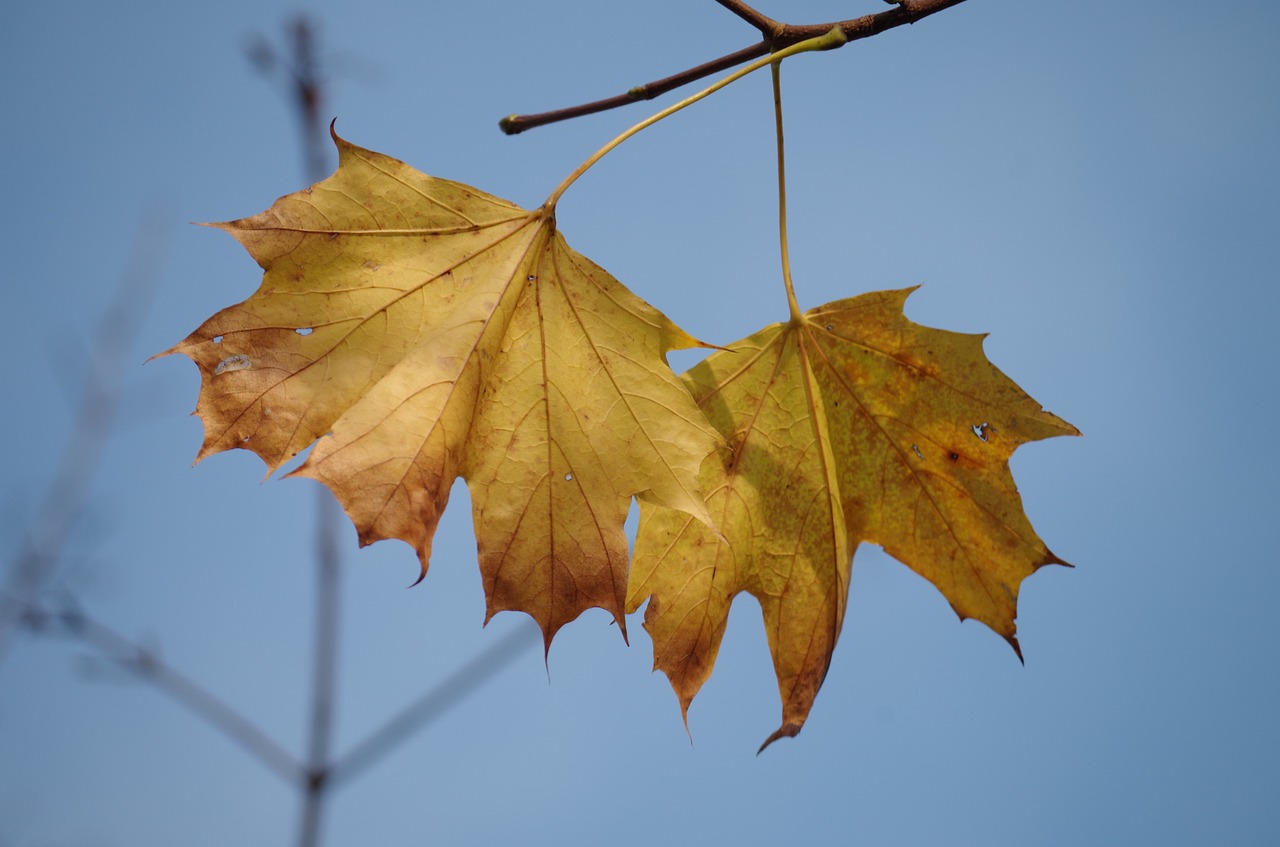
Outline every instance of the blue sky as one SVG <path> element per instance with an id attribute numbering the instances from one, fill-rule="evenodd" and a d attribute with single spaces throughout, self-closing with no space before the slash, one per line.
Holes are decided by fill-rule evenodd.
<path id="1" fill-rule="evenodd" d="M 928 326 L 987 334 L 988 357 L 1085 436 L 1024 446 L 1012 463 L 1028 514 L 1051 548 L 1077 568 L 1046 568 L 1024 583 L 1018 620 L 1025 668 L 995 634 L 955 617 L 934 588 L 874 548 L 858 551 L 843 637 L 805 732 L 754 756 L 779 712 L 757 604 L 738 599 L 715 674 L 690 710 L 692 745 L 637 619 L 628 648 L 602 613 L 590 612 L 560 632 L 545 667 L 535 645 L 467 700 L 331 795 L 325 844 L 513 843 L 986 845 L 1277 843 L 1280 785 L 1277 469 L 1275 346 L 1280 221 L 1280 6 L 1256 0 L 1234 4 L 970 1 L 925 21 L 831 53 L 792 59 L 785 68 L 793 269 L 803 307 L 871 290 L 920 284 L 907 316 Z M 94 615 L 162 654 L 300 755 L 310 670 L 314 495 L 311 481 L 265 481 L 255 456 L 222 454 L 191 468 L 200 440 L 195 367 L 179 358 L 143 362 L 258 286 L 260 270 L 230 237 L 187 222 L 241 218 L 306 185 L 293 118 L 281 93 L 246 62 L 243 47 L 303 11 L 319 24 L 331 84 L 325 109 L 348 140 L 529 206 L 598 146 L 648 112 L 649 104 L 505 138 L 496 119 L 609 95 L 750 43 L 754 32 L 712 2 L 255 3 L 13 3 L 0 30 L 6 369 L 0 372 L 4 567 L 11 565 L 74 431 L 74 410 L 104 314 L 139 248 L 158 268 L 157 286 L 123 366 L 118 419 L 53 583 Z M 0 845 L 287 844 L 297 826 L 297 793 L 231 743 L 146 684 L 127 680 L 75 640 L 20 636 L 0 658 Z M 787 314 L 778 275 L 770 89 L 763 73 L 630 140 L 569 191 L 558 217 L 568 241 L 700 338 L 725 344 Z M 359 550 L 345 525 L 339 753 L 526 620 L 505 613 L 486 627 L 465 488 L 459 487 L 438 536 L 430 576 L 417 588 L 415 555 L 399 542 Z M 881 2 L 760 3 L 771 16 L 802 24 L 881 10 Z"/>

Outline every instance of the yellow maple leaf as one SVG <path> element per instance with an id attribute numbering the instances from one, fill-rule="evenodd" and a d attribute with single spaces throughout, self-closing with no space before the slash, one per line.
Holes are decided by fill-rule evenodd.
<path id="1" fill-rule="evenodd" d="M 552 205 L 529 211 L 468 186 L 422 174 L 399 161 L 355 146 L 335 136 L 341 163 L 334 176 L 304 191 L 283 197 L 263 214 L 218 225 L 236 237 L 265 271 L 260 289 L 246 301 L 219 312 L 167 353 L 184 353 L 198 364 L 203 379 L 197 410 L 206 428 L 198 459 L 232 447 L 253 450 L 274 470 L 316 441 L 315 448 L 293 475 L 314 477 L 332 489 L 357 527 L 362 544 L 397 537 L 415 546 L 425 575 L 435 530 L 457 476 L 468 480 L 489 617 L 508 608 L 527 612 L 541 624 L 548 646 L 558 627 L 597 605 L 612 613 L 626 636 L 622 611 L 627 577 L 627 543 L 623 528 L 631 496 L 708 520 L 697 471 L 719 440 L 665 361 L 666 351 L 699 343 L 568 245 L 556 230 Z"/>
<path id="2" fill-rule="evenodd" d="M 861 542 L 875 543 L 938 586 L 959 616 L 983 621 L 1018 650 L 1015 634 L 1016 599 L 1021 581 L 1040 566 L 1060 562 L 1036 535 L 1025 515 L 1008 467 L 1009 456 L 1023 442 L 1079 432 L 1042 408 L 984 357 L 981 337 L 927 328 L 907 320 L 901 310 L 910 289 L 862 295 L 813 309 L 794 322 L 773 325 L 694 366 L 684 377 L 699 406 L 725 438 L 728 445 L 704 464 L 701 477 L 716 530 L 670 510 L 643 503 L 627 603 L 629 613 L 648 600 L 644 623 L 654 642 L 655 667 L 668 675 L 686 716 L 691 700 L 711 673 L 734 595 L 746 590 L 760 601 L 783 704 L 783 724 L 765 743 L 799 733 L 826 673 L 845 611 L 853 552 Z"/>

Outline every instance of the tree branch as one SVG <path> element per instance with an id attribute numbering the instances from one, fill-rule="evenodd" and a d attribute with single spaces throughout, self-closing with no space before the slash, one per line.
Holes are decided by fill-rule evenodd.
<path id="1" fill-rule="evenodd" d="M 502 119 L 498 124 L 504 133 L 512 135 L 540 126 L 608 110 L 636 102 L 650 100 L 695 81 L 736 66 L 764 55 L 769 51 L 763 42 L 742 49 L 666 78 L 635 87 L 622 94 L 580 105 L 537 114 L 523 115 L 511 115 Z"/>
<path id="2" fill-rule="evenodd" d="M 763 37 L 760 42 L 708 62 L 653 82 L 633 87 L 623 94 L 571 107 L 533 114 L 507 116 L 498 123 L 504 133 L 512 135 L 540 126 L 608 110 L 639 101 L 649 100 L 690 83 L 806 39 L 821 35 L 838 25 L 849 41 L 871 37 L 887 30 L 914 22 L 960 3 L 965 0 L 885 0 L 895 4 L 893 9 L 840 22 L 805 25 L 782 24 L 763 15 L 738 0 L 716 0 L 723 6 L 761 31 Z"/>
<path id="3" fill-rule="evenodd" d="M 161 266 L 171 233 L 158 214 L 151 213 L 139 224 L 130 257 L 118 288 L 99 325 L 87 364 L 82 394 L 69 439 L 52 480 L 31 521 L 20 548 L 6 576 L 4 590 L 0 592 L 0 659 L 3 655 L 14 626 L 26 606 L 48 582 L 61 561 L 68 538 L 83 513 L 114 425 L 125 378 L 130 371 L 126 362 L 160 278 Z"/>
<path id="4" fill-rule="evenodd" d="M 509 632 L 479 655 L 470 660 L 357 744 L 332 765 L 328 777 L 331 784 L 348 781 L 365 770 L 393 749 L 405 743 L 411 735 L 459 703 L 495 676 L 497 672 L 525 651 L 543 643 L 540 637 L 533 637 L 530 627 L 523 626 Z"/>
<path id="5" fill-rule="evenodd" d="M 158 653 L 132 641 L 117 631 L 77 608 L 66 608 L 56 611 L 25 598 L 9 595 L 8 599 L 20 609 L 22 621 L 34 630 L 42 630 L 53 625 L 89 645 L 120 666 L 156 686 L 239 745 L 271 770 L 292 784 L 301 783 L 305 769 L 293 756 L 254 724 L 225 702 L 163 660 Z"/>
<path id="6" fill-rule="evenodd" d="M 781 27 L 781 24 L 766 16 L 739 0 L 717 0 L 718 3 L 731 12 L 735 14 L 767 36 L 772 32 Z"/>

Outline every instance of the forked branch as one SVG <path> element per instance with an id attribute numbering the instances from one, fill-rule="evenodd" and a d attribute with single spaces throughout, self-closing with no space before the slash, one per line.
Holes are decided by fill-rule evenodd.
<path id="1" fill-rule="evenodd" d="M 632 103 L 652 99 L 690 83 L 824 33 L 838 26 L 849 41 L 867 38 L 896 27 L 914 22 L 960 3 L 965 0 L 884 0 L 893 4 L 893 9 L 844 21 L 805 25 L 784 24 L 767 17 L 739 0 L 717 0 L 720 4 L 760 31 L 762 37 L 760 42 L 656 81 L 634 87 L 622 94 L 571 107 L 534 114 L 507 116 L 498 123 L 502 131 L 512 135 L 540 126 L 608 110 Z"/>

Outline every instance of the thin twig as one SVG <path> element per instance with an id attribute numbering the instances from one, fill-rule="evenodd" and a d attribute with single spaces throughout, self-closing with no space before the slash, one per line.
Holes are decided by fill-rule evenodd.
<path id="1" fill-rule="evenodd" d="M 0 658 L 4 653 L 10 635 L 26 601 L 32 600 L 45 586 L 61 560 L 65 544 L 82 513 L 114 423 L 125 374 L 129 372 L 126 362 L 160 276 L 160 266 L 169 241 L 169 227 L 148 220 L 140 223 L 129 260 L 116 293 L 101 320 L 87 364 L 82 394 L 69 442 L 63 452 L 54 477 L 22 541 L 22 545 L 7 574 L 5 590 L 0 593 Z"/>
<path id="2" fill-rule="evenodd" d="M 330 773 L 338 674 L 337 666 L 341 612 L 341 559 L 339 549 L 338 529 L 344 514 L 330 491 L 322 487 L 316 491 L 315 531 L 317 572 L 313 654 L 313 674 L 304 780 L 302 784 L 303 799 L 298 837 L 298 847 L 314 847 L 320 843 Z M 325 99 L 325 90 L 318 53 L 314 26 L 304 17 L 297 17 L 291 28 L 291 53 L 289 59 L 292 99 L 300 128 L 307 179 L 315 183 L 323 179 L 327 166 L 327 151 L 324 145 L 322 105 Z"/>
<path id="3" fill-rule="evenodd" d="M 109 659 L 168 694 L 238 744 L 250 754 L 291 784 L 300 783 L 304 772 L 302 765 L 286 750 L 239 712 L 205 688 L 170 665 L 156 652 L 137 643 L 78 608 L 53 610 L 29 600 L 10 595 L 7 599 L 19 609 L 21 619 L 33 628 L 39 629 L 52 624 L 97 650 Z"/>
<path id="4" fill-rule="evenodd" d="M 739 0 L 716 0 L 719 4 L 760 31 L 763 35 L 767 35 L 781 27 L 782 25 Z"/>
<path id="5" fill-rule="evenodd" d="M 716 1 L 758 28 L 764 27 L 761 42 L 657 81 L 629 89 L 626 93 L 576 106 L 528 115 L 509 115 L 498 123 L 503 132 L 512 135 L 540 126 L 612 109 L 631 103 L 650 99 L 710 75 L 826 32 L 838 25 L 849 41 L 867 38 L 896 27 L 914 22 L 960 3 L 965 0 L 899 0 L 893 9 L 840 22 L 796 26 L 781 24 L 760 14 L 744 4 L 733 0 Z"/>
<path id="6" fill-rule="evenodd" d="M 695 81 L 715 74 L 764 55 L 769 50 L 762 44 L 757 44 L 734 52 L 669 77 L 629 89 L 626 93 L 580 105 L 538 114 L 524 115 L 511 115 L 498 122 L 503 132 L 512 135 L 540 126 L 608 110 L 636 102 L 650 100 Z"/>
<path id="7" fill-rule="evenodd" d="M 304 847 L 318 844 L 331 765 L 330 751 L 333 734 L 337 681 L 337 660 L 339 643 L 341 564 L 338 548 L 337 529 L 344 516 L 329 490 L 321 488 L 316 491 L 317 574 L 313 685 L 302 817 L 298 843 Z"/>
<path id="8" fill-rule="evenodd" d="M 481 687 L 501 669 L 527 650 L 542 644 L 540 633 L 535 636 L 531 627 L 523 626 L 508 633 L 405 708 L 355 746 L 333 764 L 329 774 L 330 783 L 347 782 L 370 767 L 397 746 L 402 744 L 414 733 L 452 708 Z"/>

